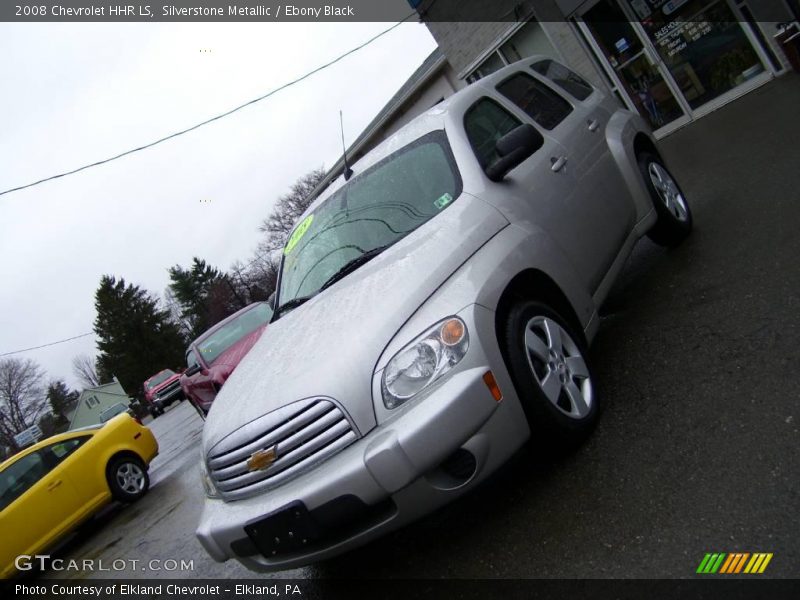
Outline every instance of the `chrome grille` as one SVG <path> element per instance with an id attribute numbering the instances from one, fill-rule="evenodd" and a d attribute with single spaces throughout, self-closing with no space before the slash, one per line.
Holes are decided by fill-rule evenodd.
<path id="1" fill-rule="evenodd" d="M 339 452 L 358 438 L 355 428 L 338 404 L 327 398 L 313 398 L 290 404 L 248 424 L 222 440 L 211 449 L 207 456 L 208 472 L 216 487 L 224 499 L 237 499 L 252 495 L 285 482 Z M 250 470 L 247 463 L 256 451 L 275 449 L 275 461 L 262 470 Z"/>
<path id="2" fill-rule="evenodd" d="M 167 386 L 159 390 L 156 394 L 156 398 L 162 398 L 166 397 L 170 395 L 180 387 L 180 382 L 177 380 Z"/>

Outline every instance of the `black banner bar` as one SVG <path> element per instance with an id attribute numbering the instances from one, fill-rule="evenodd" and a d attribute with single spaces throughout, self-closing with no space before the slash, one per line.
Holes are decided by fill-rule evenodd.
<path id="1" fill-rule="evenodd" d="M 133 0 L 3 0 L 0 4 L 0 22 L 398 22 L 403 20 L 437 22 L 520 22 L 535 19 L 539 21 L 562 21 L 573 16 L 577 3 L 572 0 L 292 0 L 180 0 Z M 759 19 L 783 22 L 787 18 L 785 9 L 776 2 L 760 8 Z M 650 0 L 653 11 L 669 11 L 661 0 Z M 764 11 L 773 11 L 774 16 Z"/>
<path id="2" fill-rule="evenodd" d="M 547 599 L 604 600 L 716 599 L 733 600 L 794 600 L 800 596 L 800 581 L 768 579 L 757 576 L 710 576 L 681 580 L 487 580 L 300 580 L 268 579 L 236 580 L 67 580 L 3 582 L 0 586 L 0 596 L 7 600 L 39 599 L 86 600 L 95 598 L 105 600 L 271 600 L 275 598 L 305 600 L 395 600 L 434 599 L 451 600 L 462 599 L 543 600 Z"/>

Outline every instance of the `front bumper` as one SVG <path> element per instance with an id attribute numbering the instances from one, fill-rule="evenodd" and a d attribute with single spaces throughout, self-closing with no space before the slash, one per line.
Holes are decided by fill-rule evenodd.
<path id="1" fill-rule="evenodd" d="M 157 403 L 161 404 L 162 406 L 170 404 L 183 396 L 183 391 L 179 384 L 164 392 L 160 392 L 156 393 L 154 400 L 154 404 Z"/>
<path id="2" fill-rule="evenodd" d="M 470 350 L 455 371 L 436 384 L 425 395 L 396 410 L 398 415 L 371 430 L 368 434 L 312 470 L 281 486 L 254 497 L 230 502 L 207 498 L 197 531 L 197 537 L 212 557 L 219 561 L 235 558 L 253 570 L 269 571 L 292 568 L 329 558 L 410 522 L 462 494 L 495 470 L 528 438 L 529 429 L 498 350 L 494 332 L 493 313 L 476 305 L 462 311 L 470 331 Z M 482 378 L 491 369 L 504 395 L 500 402 L 495 401 Z M 468 456 L 467 461 L 452 469 L 453 458 Z"/>

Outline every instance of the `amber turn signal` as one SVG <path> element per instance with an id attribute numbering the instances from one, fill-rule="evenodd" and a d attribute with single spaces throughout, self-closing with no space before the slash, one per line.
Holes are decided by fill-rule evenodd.
<path id="1" fill-rule="evenodd" d="M 492 372 L 488 370 L 483 376 L 483 380 L 495 400 L 498 402 L 502 400 L 502 393 L 498 385 Z"/>
<path id="2" fill-rule="evenodd" d="M 452 346 L 458 344 L 464 338 L 465 332 L 465 325 L 458 319 L 450 319 L 442 325 L 440 333 L 442 341 L 445 345 Z"/>

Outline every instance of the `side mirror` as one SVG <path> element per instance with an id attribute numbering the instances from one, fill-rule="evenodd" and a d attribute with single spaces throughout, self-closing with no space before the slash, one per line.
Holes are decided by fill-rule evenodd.
<path id="1" fill-rule="evenodd" d="M 267 301 L 268 305 L 274 310 L 275 306 L 275 300 L 276 292 L 274 291 L 268 296 Z"/>
<path id="2" fill-rule="evenodd" d="M 486 174 L 489 179 L 495 182 L 499 182 L 514 168 L 531 156 L 544 145 L 544 138 L 532 124 L 522 124 L 499 139 L 495 145 L 496 151 L 500 158 L 486 168 Z"/>
<path id="3" fill-rule="evenodd" d="M 200 372 L 202 369 L 201 365 L 197 364 L 194 364 L 186 369 L 183 374 L 188 377 L 190 377 Z"/>

